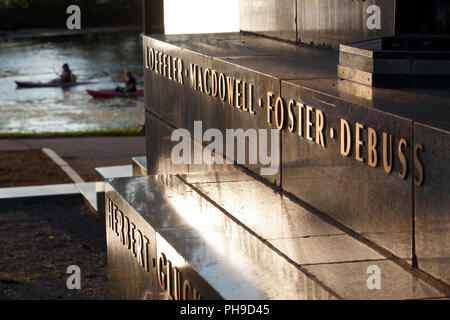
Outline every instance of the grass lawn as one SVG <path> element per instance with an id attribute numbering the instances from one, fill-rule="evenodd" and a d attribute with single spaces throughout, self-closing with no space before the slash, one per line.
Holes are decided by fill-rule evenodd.
<path id="1" fill-rule="evenodd" d="M 0 133 L 0 139 L 11 139 L 18 138 L 16 139 L 43 138 L 49 138 L 72 137 L 99 136 L 141 136 L 145 134 L 141 127 L 133 127 L 131 128 L 114 129 L 98 130 L 79 131 L 65 132 L 49 132 L 27 133 Z"/>

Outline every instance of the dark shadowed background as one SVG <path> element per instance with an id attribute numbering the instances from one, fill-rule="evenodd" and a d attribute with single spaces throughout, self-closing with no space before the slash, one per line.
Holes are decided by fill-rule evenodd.
<path id="1" fill-rule="evenodd" d="M 121 25 L 140 25 L 142 20 L 141 12 L 142 4 L 141 0 L 5 0 L 0 2 L 0 30 L 12 30 L 26 28 L 44 28 L 65 26 L 68 15 L 66 12 L 68 6 L 73 5 L 78 5 L 82 10 L 82 27 Z"/>

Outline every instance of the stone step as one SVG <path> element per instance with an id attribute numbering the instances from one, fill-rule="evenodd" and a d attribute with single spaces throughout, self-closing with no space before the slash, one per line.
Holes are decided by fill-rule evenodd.
<path id="1" fill-rule="evenodd" d="M 117 178 L 108 180 L 105 191 L 109 273 L 112 298 L 125 299 L 194 299 L 200 295 L 202 299 L 418 299 L 441 297 L 445 296 L 422 280 L 352 237 L 286 198 L 279 195 L 266 185 L 240 172 L 215 174 L 164 175 L 152 177 Z M 382 290 L 369 289 L 370 267 L 381 271 Z"/>
<path id="2" fill-rule="evenodd" d="M 201 119 L 203 130 L 215 128 L 224 135 L 226 130 L 277 130 L 280 138 L 270 144 L 280 151 L 278 171 L 271 175 L 262 175 L 263 163 L 245 163 L 240 166 L 316 211 L 324 214 L 377 247 L 426 273 L 448 288 L 450 277 L 447 258 L 449 254 L 448 239 L 449 173 L 446 167 L 450 137 L 449 89 L 445 88 L 377 88 L 338 78 L 339 52 L 317 48 L 283 43 L 273 40 L 240 33 L 197 35 L 154 35 L 142 37 L 145 63 L 147 158 L 149 174 L 174 174 L 225 170 L 230 165 L 198 163 L 192 157 L 185 164 L 172 161 L 172 151 L 178 144 L 170 139 L 176 129 L 182 129 L 195 139 L 196 131 L 196 125 Z M 377 41 L 344 47 L 347 53 L 370 59 L 404 57 L 410 52 L 377 52 Z M 244 152 L 247 157 L 255 143 L 246 143 Z M 445 58 L 446 53 L 432 52 L 433 57 Z M 413 53 L 419 60 L 429 53 Z M 239 160 L 235 155 L 233 159 L 236 164 Z M 241 206 L 249 204 L 244 199 Z"/>

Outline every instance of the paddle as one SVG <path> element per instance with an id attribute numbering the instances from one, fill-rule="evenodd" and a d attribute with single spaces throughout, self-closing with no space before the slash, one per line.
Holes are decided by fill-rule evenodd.
<path id="1" fill-rule="evenodd" d="M 73 74 L 73 70 L 70 70 L 72 75 L 72 81 L 74 82 L 78 81 L 76 79 L 77 77 Z M 63 77 L 62 76 L 62 74 L 59 74 L 56 70 L 54 66 L 53 69 L 53 70 L 56 75 L 58 75 L 59 78 Z"/>
<path id="2" fill-rule="evenodd" d="M 111 79 L 116 86 L 116 87 L 120 87 L 115 80 L 111 77 Z M 110 77 L 108 73 L 106 71 L 102 71 L 102 72 L 105 76 Z"/>
<path id="3" fill-rule="evenodd" d="M 61 77 L 61 73 L 60 75 L 56 70 L 54 66 L 53 69 L 54 73 L 60 77 Z"/>

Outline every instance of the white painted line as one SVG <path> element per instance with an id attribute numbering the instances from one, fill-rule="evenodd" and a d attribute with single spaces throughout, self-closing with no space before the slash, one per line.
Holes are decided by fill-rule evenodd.
<path id="1" fill-rule="evenodd" d="M 58 155 L 52 150 L 48 148 L 42 148 L 42 151 L 54 161 L 69 177 L 74 183 L 82 183 L 85 181 L 69 166 L 70 165 L 66 162 Z"/>
<path id="2" fill-rule="evenodd" d="M 22 187 L 0 188 L 0 199 L 19 198 L 39 197 L 48 196 L 68 195 L 73 194 L 80 194 L 79 190 L 76 188 L 74 184 L 58 184 L 54 185 L 32 186 Z"/>
<path id="3" fill-rule="evenodd" d="M 51 149 L 47 148 L 42 148 L 42 151 L 48 156 L 58 165 L 61 167 L 65 166 L 69 166 L 67 162 L 66 162 L 58 155 Z"/>
<path id="4" fill-rule="evenodd" d="M 65 166 L 67 167 L 61 167 L 62 170 L 66 172 L 66 173 L 74 183 L 82 183 L 85 181 L 69 166 Z"/>

